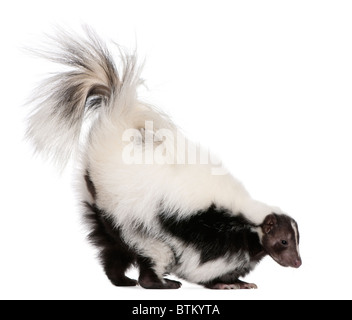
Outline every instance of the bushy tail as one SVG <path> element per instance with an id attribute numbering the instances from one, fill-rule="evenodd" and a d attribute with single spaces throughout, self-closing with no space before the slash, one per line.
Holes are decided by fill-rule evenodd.
<path id="1" fill-rule="evenodd" d="M 136 96 L 136 89 L 140 82 L 139 76 L 140 72 L 136 65 L 136 56 L 125 54 L 119 47 L 121 62 L 121 72 L 119 73 L 106 46 L 97 36 L 94 32 L 86 28 L 84 37 L 70 34 L 63 31 L 58 32 L 56 36 L 51 39 L 55 41 L 56 47 L 55 51 L 45 50 L 34 52 L 40 56 L 68 67 L 65 71 L 57 73 L 44 81 L 36 90 L 31 102 L 35 106 L 29 117 L 27 133 L 28 138 L 33 141 L 37 152 L 44 154 L 61 166 L 65 166 L 73 152 L 78 147 L 83 122 L 86 116 L 94 111 L 105 112 L 110 112 L 115 108 L 121 108 L 128 107 L 127 95 L 130 98 Z M 126 103 L 117 103 L 119 99 L 123 99 Z"/>

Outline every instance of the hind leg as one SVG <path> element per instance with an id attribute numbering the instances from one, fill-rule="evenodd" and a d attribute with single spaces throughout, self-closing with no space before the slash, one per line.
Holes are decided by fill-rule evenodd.
<path id="1" fill-rule="evenodd" d="M 135 286 L 139 283 L 137 281 L 129 278 L 125 274 L 128 268 L 133 264 L 135 259 L 133 254 L 129 254 L 128 252 L 123 252 L 125 251 L 120 249 L 122 248 L 118 248 L 114 247 L 106 248 L 101 251 L 100 256 L 105 272 L 111 283 L 117 286 Z"/>
<path id="2" fill-rule="evenodd" d="M 104 211 L 91 204 L 85 203 L 87 211 L 85 217 L 90 224 L 92 230 L 89 235 L 89 240 L 97 246 L 100 250 L 100 259 L 107 276 L 112 283 L 117 286 L 136 286 L 138 281 L 128 278 L 125 274 L 127 270 L 136 260 L 136 255 L 133 250 L 130 249 L 122 239 L 120 230 L 114 226 L 111 220 Z"/>
<path id="3" fill-rule="evenodd" d="M 150 289 L 177 289 L 181 287 L 181 283 L 180 282 L 164 278 L 156 273 L 153 267 L 153 264 L 149 258 L 139 257 L 138 262 L 140 269 L 139 283 L 143 288 Z"/>
<path id="4" fill-rule="evenodd" d="M 181 287 L 181 282 L 171 280 L 164 277 L 175 263 L 175 258 L 174 253 L 168 245 L 158 239 L 152 238 L 146 235 L 138 234 L 134 234 L 134 238 L 138 247 L 138 251 L 139 255 L 137 261 L 140 270 L 139 283 L 143 288 L 150 289 L 177 289 Z"/>

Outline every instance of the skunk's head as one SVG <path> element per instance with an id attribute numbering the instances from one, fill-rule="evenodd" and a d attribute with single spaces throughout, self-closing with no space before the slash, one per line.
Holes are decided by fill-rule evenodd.
<path id="1" fill-rule="evenodd" d="M 261 227 L 263 233 L 261 241 L 265 251 L 278 263 L 283 266 L 288 267 L 288 266 L 296 268 L 301 267 L 302 261 L 299 252 L 299 235 L 298 226 L 295 220 L 288 216 L 283 214 L 277 214 L 274 213 L 267 215 Z"/>

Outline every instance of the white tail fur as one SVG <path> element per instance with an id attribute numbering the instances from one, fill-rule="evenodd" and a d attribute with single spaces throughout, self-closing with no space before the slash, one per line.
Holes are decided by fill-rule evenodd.
<path id="1" fill-rule="evenodd" d="M 48 157 L 57 165 L 64 167 L 78 146 L 83 123 L 86 116 L 96 111 L 110 113 L 115 108 L 122 108 L 127 107 L 132 104 L 127 100 L 136 98 L 136 90 L 141 81 L 139 77 L 141 68 L 137 68 L 135 54 L 129 55 L 119 48 L 122 69 L 120 74 L 113 61 L 110 52 L 94 32 L 86 28 L 86 37 L 80 37 L 61 30 L 52 39 L 56 49 L 52 51 L 43 50 L 35 51 L 35 54 L 68 67 L 67 71 L 59 72 L 47 79 L 37 88 L 31 101 L 34 107 L 29 117 L 27 136 L 34 144 L 36 151 Z"/>

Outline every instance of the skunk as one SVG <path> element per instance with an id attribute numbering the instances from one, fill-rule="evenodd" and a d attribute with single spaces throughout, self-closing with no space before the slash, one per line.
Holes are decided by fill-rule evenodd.
<path id="1" fill-rule="evenodd" d="M 75 35 L 61 30 L 54 38 L 56 49 L 37 51 L 39 55 L 64 66 L 63 70 L 49 77 L 36 89 L 32 102 L 33 108 L 28 117 L 27 137 L 32 141 L 36 151 L 44 155 L 63 168 L 73 155 L 78 155 L 79 189 L 85 220 L 90 228 L 88 238 L 99 250 L 99 257 L 107 277 L 115 286 L 134 286 L 138 284 L 144 288 L 175 289 L 181 286 L 180 282 L 164 278 L 169 273 L 182 279 L 214 289 L 256 288 L 255 284 L 245 282 L 239 279 L 249 273 L 264 256 L 269 255 L 281 265 L 298 268 L 301 264 L 299 249 L 299 235 L 297 222 L 279 209 L 253 199 L 241 183 L 223 168 L 213 164 L 215 158 L 200 146 L 188 140 L 167 115 L 139 99 L 137 92 L 143 82 L 141 78 L 142 67 L 137 64 L 136 53 L 128 53 L 119 47 L 119 63 L 117 67 L 105 43 L 88 27 L 83 35 Z M 124 274 L 133 265 L 139 268 L 139 281 L 128 277 Z"/>

